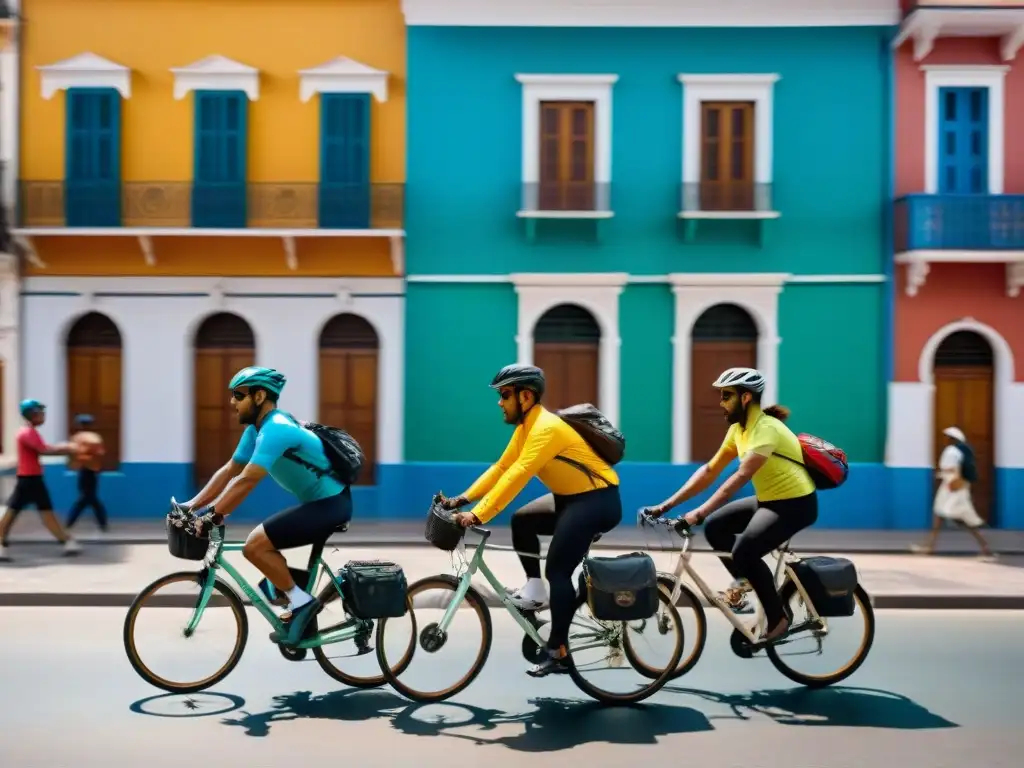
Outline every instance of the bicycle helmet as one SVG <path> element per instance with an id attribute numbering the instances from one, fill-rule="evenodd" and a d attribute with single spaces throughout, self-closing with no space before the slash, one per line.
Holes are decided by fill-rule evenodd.
<path id="1" fill-rule="evenodd" d="M 35 399 L 26 399 L 21 401 L 19 407 L 22 417 L 27 418 L 34 413 L 46 409 L 46 405 Z"/>
<path id="2" fill-rule="evenodd" d="M 271 368 L 251 366 L 238 371 L 232 378 L 228 388 L 233 390 L 239 387 L 260 387 L 269 391 L 278 397 L 286 384 L 287 378 L 283 373 Z"/>
<path id="3" fill-rule="evenodd" d="M 763 392 L 765 387 L 765 380 L 762 374 L 754 368 L 735 367 L 725 370 L 712 385 L 716 388 L 731 387 L 738 387 L 759 393 Z"/>
<path id="4" fill-rule="evenodd" d="M 535 366 L 518 364 L 513 364 L 504 367 L 495 375 L 489 387 L 496 389 L 509 386 L 530 390 L 534 392 L 538 398 L 544 394 L 546 382 L 543 370 Z"/>

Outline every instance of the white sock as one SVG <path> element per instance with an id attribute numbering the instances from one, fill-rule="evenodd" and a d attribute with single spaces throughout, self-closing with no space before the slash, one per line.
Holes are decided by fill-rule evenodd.
<path id="1" fill-rule="evenodd" d="M 290 603 L 290 607 L 293 611 L 305 604 L 311 602 L 313 598 L 301 588 L 297 585 L 287 592 Z"/>
<path id="2" fill-rule="evenodd" d="M 543 579 L 537 578 L 529 578 L 519 594 L 524 598 L 537 602 L 547 602 L 547 590 Z"/>

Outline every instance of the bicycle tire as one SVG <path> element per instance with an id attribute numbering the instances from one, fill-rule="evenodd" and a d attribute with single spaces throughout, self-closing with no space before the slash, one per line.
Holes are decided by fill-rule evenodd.
<path id="1" fill-rule="evenodd" d="M 459 682 L 442 691 L 427 693 L 414 690 L 399 679 L 400 672 L 396 674 L 387 659 L 384 640 L 384 635 L 389 619 L 381 619 L 378 626 L 379 638 L 376 649 L 378 662 L 384 676 L 391 687 L 406 698 L 419 703 L 434 703 L 446 700 L 466 689 L 478 676 L 489 657 L 493 639 L 493 627 L 490 610 L 481 594 L 471 584 L 462 600 L 479 615 L 483 637 L 480 650 L 470 670 Z M 458 588 L 460 581 L 449 574 L 439 574 L 418 580 L 408 587 L 408 596 L 410 611 L 414 611 L 414 598 L 417 592 L 424 592 L 428 587 L 454 591 Z M 419 624 L 414 618 L 414 627 Z M 408 667 L 407 663 L 402 672 Z"/>
<path id="2" fill-rule="evenodd" d="M 179 571 L 158 578 L 141 590 L 130 604 L 123 626 L 123 643 L 130 664 L 143 680 L 158 688 L 173 693 L 192 693 L 204 690 L 223 680 L 234 670 L 241 658 L 248 640 L 248 621 L 244 605 L 241 599 L 229 585 L 218 578 L 214 579 L 213 590 L 226 599 L 236 618 L 238 633 L 235 646 L 225 665 L 215 673 L 203 680 L 188 684 L 178 684 L 156 675 L 143 663 L 135 646 L 134 634 L 135 622 L 145 599 L 162 586 L 178 581 L 188 581 L 199 584 L 199 574 L 194 571 Z"/>
<path id="3" fill-rule="evenodd" d="M 671 604 L 670 595 L 659 589 L 658 594 L 659 603 L 675 621 L 675 625 L 679 627 L 678 638 L 672 658 L 658 676 L 651 679 L 651 683 L 645 687 L 628 694 L 609 694 L 589 684 L 576 668 L 571 657 L 571 646 L 568 667 L 568 672 L 575 685 L 584 693 L 602 704 L 611 705 L 635 704 L 648 698 L 658 691 L 672 679 L 680 660 L 683 649 L 683 630 L 680 617 L 675 607 Z M 578 590 L 574 613 L 587 603 L 586 591 Z"/>
<path id="4" fill-rule="evenodd" d="M 856 672 L 867 658 L 874 641 L 876 624 L 875 615 L 869 596 L 859 583 L 854 592 L 856 602 L 860 604 L 864 615 L 867 630 L 864 641 L 856 657 L 842 669 L 833 675 L 819 677 L 804 675 L 788 667 L 780 657 L 776 646 L 770 645 L 765 647 L 766 654 L 774 667 L 789 680 L 812 689 L 824 688 L 846 679 Z M 796 584 L 788 578 L 780 591 L 783 606 L 788 606 L 790 600 L 797 591 Z"/>
<path id="5" fill-rule="evenodd" d="M 683 582 L 680 586 L 680 600 L 686 601 L 681 606 L 677 603 L 677 610 L 682 620 L 683 610 L 692 610 L 696 624 L 696 640 L 693 651 L 686 655 L 682 655 L 671 680 L 677 679 L 691 670 L 699 662 L 706 647 L 707 635 L 707 619 L 705 610 L 698 594 Z M 657 678 L 661 671 L 652 668 L 642 662 L 635 654 L 627 635 L 622 649 L 631 666 L 639 673 L 651 679 Z M 674 587 L 674 577 L 660 573 L 658 577 L 658 586 L 670 596 Z"/>
<path id="6" fill-rule="evenodd" d="M 330 646 L 316 646 L 312 649 L 314 657 L 322 670 L 333 679 L 347 686 L 358 689 L 370 689 L 380 687 L 387 683 L 387 678 L 382 674 L 369 677 L 359 677 L 345 672 L 333 664 L 324 649 Z M 323 588 L 318 596 L 323 606 L 342 598 L 333 582 L 329 581 Z M 400 675 L 408 666 L 412 659 L 415 649 L 415 632 L 416 624 L 414 614 L 412 618 L 414 631 L 406 654 L 399 663 L 396 675 Z M 375 636 L 378 648 L 383 641 L 383 620 L 376 620 Z M 354 640 L 347 640 L 346 643 L 354 643 Z M 411 602 L 408 607 L 412 611 Z"/>

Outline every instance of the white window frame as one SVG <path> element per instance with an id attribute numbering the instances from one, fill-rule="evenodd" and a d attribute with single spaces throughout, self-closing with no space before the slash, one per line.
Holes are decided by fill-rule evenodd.
<path id="1" fill-rule="evenodd" d="M 124 100 L 131 97 L 131 69 L 91 52 L 86 52 L 49 65 L 36 66 L 40 74 L 42 99 L 49 100 L 59 91 L 74 88 L 112 88 L 118 91 Z"/>
<path id="2" fill-rule="evenodd" d="M 938 130 L 940 113 L 939 89 L 945 87 L 983 87 L 989 89 L 988 104 L 988 123 L 989 127 L 988 146 L 989 157 L 988 178 L 989 194 L 1002 194 L 1004 186 L 1005 151 L 1004 98 L 1004 80 L 1010 67 L 1005 65 L 982 66 L 944 65 L 924 65 L 919 68 L 925 73 L 925 132 L 924 141 L 925 163 L 925 193 L 938 194 L 939 169 L 938 164 L 939 150 Z"/>
<path id="3" fill-rule="evenodd" d="M 251 102 L 258 100 L 260 91 L 259 80 L 259 71 L 255 68 L 220 55 L 212 55 L 183 67 L 177 67 L 170 70 L 174 76 L 174 100 L 182 100 L 193 90 L 218 91 L 244 91 Z"/>
<path id="4" fill-rule="evenodd" d="M 355 60 L 340 56 L 319 66 L 299 71 L 300 81 L 300 101 L 304 103 L 310 101 L 314 95 L 326 93 L 368 93 L 373 95 L 379 103 L 387 102 L 388 96 L 388 84 L 389 72 L 376 69 Z"/>
<path id="5" fill-rule="evenodd" d="M 537 184 L 540 180 L 540 104 L 544 101 L 593 101 L 595 105 L 594 150 L 594 181 L 596 185 L 608 185 L 612 179 L 612 138 L 613 86 L 618 80 L 618 74 L 520 74 L 514 76 L 522 86 L 522 166 L 521 179 L 523 184 Z M 599 187 L 597 210 L 607 210 L 607 187 Z"/>

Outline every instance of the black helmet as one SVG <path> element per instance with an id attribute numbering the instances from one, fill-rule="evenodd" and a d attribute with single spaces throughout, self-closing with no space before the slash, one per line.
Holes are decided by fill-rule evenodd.
<path id="1" fill-rule="evenodd" d="M 494 377 L 490 385 L 494 389 L 510 386 L 530 390 L 536 393 L 538 400 L 545 392 L 545 378 L 543 370 L 534 366 L 519 364 L 513 364 L 504 367 Z"/>

